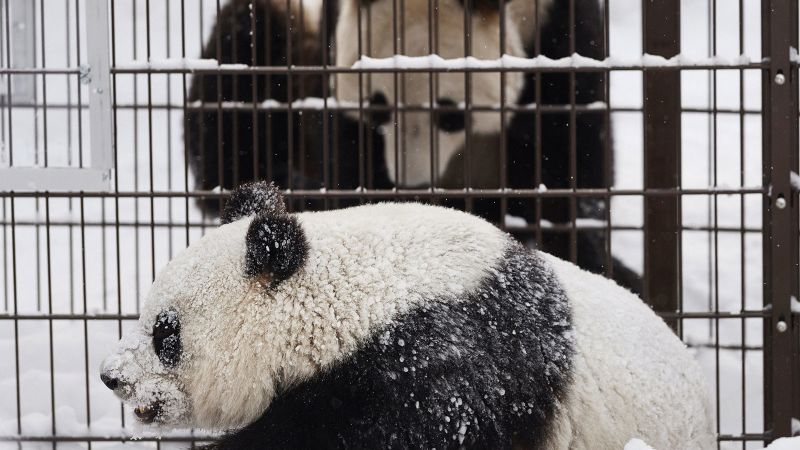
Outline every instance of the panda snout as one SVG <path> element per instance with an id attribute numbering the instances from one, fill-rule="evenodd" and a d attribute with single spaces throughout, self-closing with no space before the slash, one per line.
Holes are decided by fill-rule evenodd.
<path id="1" fill-rule="evenodd" d="M 104 385 L 109 389 L 113 391 L 120 387 L 121 383 L 119 379 L 115 377 L 107 375 L 106 373 L 101 373 L 100 378 Z"/>

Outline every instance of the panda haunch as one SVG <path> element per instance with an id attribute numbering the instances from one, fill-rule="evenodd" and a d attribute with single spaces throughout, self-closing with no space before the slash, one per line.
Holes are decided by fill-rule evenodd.
<path id="1" fill-rule="evenodd" d="M 287 215 L 276 187 L 262 183 L 248 185 L 234 192 L 225 216 L 231 219 L 176 256 L 156 278 L 135 329 L 102 364 L 101 379 L 134 409 L 140 421 L 165 426 L 192 426 L 232 431 L 210 447 L 215 448 L 595 448 L 620 448 L 632 437 L 640 437 L 658 448 L 710 448 L 714 441 L 705 388 L 699 368 L 667 326 L 634 295 L 605 279 L 543 253 L 530 251 L 485 221 L 455 210 L 417 204 L 377 204 L 336 211 Z"/>

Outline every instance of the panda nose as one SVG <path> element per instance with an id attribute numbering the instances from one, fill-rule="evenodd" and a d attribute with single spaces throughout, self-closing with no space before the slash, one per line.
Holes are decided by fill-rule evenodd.
<path id="1" fill-rule="evenodd" d="M 120 384 L 118 379 L 116 378 L 109 377 L 109 376 L 105 374 L 101 374 L 100 377 L 101 381 L 111 390 L 115 390 L 119 385 Z"/>

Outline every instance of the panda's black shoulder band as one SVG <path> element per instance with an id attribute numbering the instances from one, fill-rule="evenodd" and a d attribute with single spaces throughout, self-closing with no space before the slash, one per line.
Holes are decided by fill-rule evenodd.
<path id="1" fill-rule="evenodd" d="M 249 227 L 246 237 L 246 247 L 245 270 L 247 275 L 252 276 L 265 275 L 276 281 L 286 279 L 294 273 L 304 264 L 308 251 L 308 245 L 302 228 L 295 217 L 285 214 L 276 216 L 264 214 L 259 214 L 254 218 Z"/>
<path id="2" fill-rule="evenodd" d="M 282 215 L 286 213 L 283 197 L 278 187 L 271 183 L 261 181 L 248 183 L 241 185 L 234 190 L 226 203 L 221 219 L 222 224 L 230 223 L 245 217 L 259 214 L 274 215 Z"/>

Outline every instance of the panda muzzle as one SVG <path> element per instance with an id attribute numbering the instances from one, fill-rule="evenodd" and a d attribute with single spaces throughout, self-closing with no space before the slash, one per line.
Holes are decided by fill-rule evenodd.
<path id="1" fill-rule="evenodd" d="M 152 423 L 161 412 L 161 402 L 154 402 L 149 405 L 143 406 L 138 406 L 134 409 L 134 413 L 139 420 L 146 424 Z"/>

